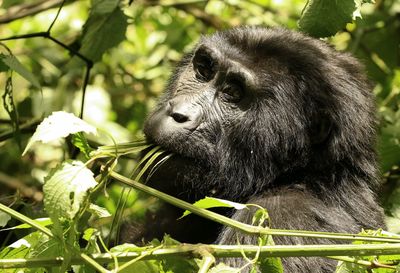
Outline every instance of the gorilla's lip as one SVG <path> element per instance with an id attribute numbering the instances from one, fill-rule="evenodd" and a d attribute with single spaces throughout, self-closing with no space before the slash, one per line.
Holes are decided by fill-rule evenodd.
<path id="1" fill-rule="evenodd" d="M 174 156 L 179 156 L 186 157 L 174 149 L 172 149 L 167 145 L 163 143 L 160 143 L 151 138 L 150 139 L 147 135 L 146 138 L 149 143 L 153 149 L 156 146 L 160 147 L 166 154 L 172 154 Z"/>

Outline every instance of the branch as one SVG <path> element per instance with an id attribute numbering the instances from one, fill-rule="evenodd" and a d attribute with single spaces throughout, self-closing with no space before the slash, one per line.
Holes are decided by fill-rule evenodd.
<path id="1" fill-rule="evenodd" d="M 151 1 L 147 0 L 143 3 L 149 6 L 161 5 L 162 6 L 173 7 L 182 10 L 187 13 L 190 14 L 200 20 L 206 25 L 210 26 L 216 29 L 222 29 L 226 24 L 219 18 L 217 16 L 206 13 L 206 12 L 195 4 L 200 3 L 207 3 L 207 0 L 193 0 L 189 1 L 189 0 L 179 2 L 173 1 L 165 1 L 153 0 Z"/>
<path id="2" fill-rule="evenodd" d="M 0 16 L 0 24 L 3 24 L 11 22 L 15 20 L 23 18 L 29 16 L 34 15 L 41 12 L 55 7 L 63 3 L 63 0 L 42 0 L 42 1 L 34 3 L 26 3 L 8 8 L 6 13 L 4 15 Z"/>
<path id="3" fill-rule="evenodd" d="M 221 29 L 224 27 L 225 23 L 220 19 L 217 16 L 211 15 L 207 13 L 203 10 L 198 7 L 191 5 L 174 5 L 175 8 L 180 9 L 188 13 L 202 21 L 205 25 L 211 26 L 216 29 Z"/>
<path id="4" fill-rule="evenodd" d="M 0 183 L 4 183 L 7 187 L 18 190 L 24 198 L 25 197 L 32 199 L 37 202 L 41 202 L 43 199 L 43 193 L 35 188 L 33 187 L 26 186 L 25 183 L 15 178 L 11 177 L 4 173 L 0 172 Z"/>
<path id="5" fill-rule="evenodd" d="M 140 248 L 136 251 L 122 252 L 104 253 L 88 255 L 91 259 L 95 261 L 99 264 L 112 263 L 116 257 L 120 263 L 128 262 L 139 257 L 142 260 L 158 260 L 172 257 L 201 258 L 201 253 L 203 249 L 216 258 L 238 258 L 243 257 L 243 253 L 247 256 L 253 256 L 259 253 L 260 258 L 273 257 L 324 257 L 353 262 L 374 268 L 379 267 L 388 268 L 388 265 L 383 265 L 374 263 L 367 261 L 354 259 L 341 255 L 356 256 L 394 255 L 400 253 L 400 244 L 378 244 L 356 245 L 292 245 L 288 246 L 284 245 L 267 246 L 237 245 L 222 245 L 184 244 L 161 249 L 150 249 L 144 250 Z M 62 265 L 63 257 L 52 257 L 48 258 L 12 259 L 0 259 L 0 268 L 10 268 L 37 267 L 50 266 L 54 267 Z M 85 263 L 81 257 L 72 257 L 70 264 L 76 265 Z"/>
<path id="6" fill-rule="evenodd" d="M 37 126 L 40 122 L 41 121 L 35 120 L 34 121 L 23 124 L 19 126 L 19 132 L 22 133 L 30 133 L 34 132 Z M 7 140 L 10 138 L 14 137 L 15 133 L 13 129 L 10 130 L 2 132 L 0 132 L 0 142 Z M 2 121 L 1 123 L 3 123 Z M 11 125 L 11 122 L 10 123 Z"/>

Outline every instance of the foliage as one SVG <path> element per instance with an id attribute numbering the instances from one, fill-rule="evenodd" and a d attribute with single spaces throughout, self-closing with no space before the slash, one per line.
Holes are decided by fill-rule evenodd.
<path id="1" fill-rule="evenodd" d="M 268 272 L 282 272 L 279 256 L 326 256 L 340 261 L 336 272 L 389 272 L 397 272 L 400 250 L 394 243 L 400 241 L 393 233 L 377 232 L 354 235 L 314 233 L 303 231 L 279 231 L 263 226 L 269 216 L 264 209 L 255 210 L 252 227 L 206 210 L 218 206 L 229 206 L 238 209 L 255 209 L 252 204 L 238 204 L 223 200 L 207 199 L 191 205 L 159 192 L 150 191 L 145 185 L 137 183 L 146 168 L 169 158 L 167 153 L 145 142 L 119 144 L 140 136 L 146 112 L 153 107 L 173 67 L 183 53 L 188 51 L 201 34 L 243 24 L 286 27 L 303 31 L 326 40 L 339 50 L 347 50 L 364 62 L 376 94 L 379 126 L 378 146 L 384 185 L 381 197 L 387 214 L 389 232 L 400 233 L 400 181 L 399 177 L 400 149 L 399 95 L 400 91 L 400 34 L 400 4 L 394 0 L 375 1 L 281 0 L 190 0 L 130 1 L 108 0 L 74 1 L 2 0 L 0 11 L 0 70 L 0 85 L 4 90 L 2 96 L 3 106 L 0 110 L 0 182 L 3 186 L 0 195 L 0 228 L 0 267 L 3 272 L 62 272 L 70 268 L 76 272 L 238 272 L 218 262 L 216 258 L 229 256 L 246 257 L 250 268 L 256 265 Z M 182 245 L 168 237 L 145 247 L 117 244 L 111 249 L 108 244 L 116 238 L 120 219 L 128 217 L 135 221 L 143 220 L 146 209 L 157 209 L 156 196 L 184 209 L 249 233 L 259 234 L 259 246 L 225 246 Z M 352 245 L 342 245 L 333 250 L 327 246 L 288 246 L 284 250 L 274 247 L 272 236 L 298 236 L 303 234 L 350 240 L 359 239 Z M 137 153 L 150 149 L 148 156 L 138 160 Z M 141 191 L 149 193 L 151 197 L 145 197 Z M 124 183 L 137 190 L 127 188 Z"/>

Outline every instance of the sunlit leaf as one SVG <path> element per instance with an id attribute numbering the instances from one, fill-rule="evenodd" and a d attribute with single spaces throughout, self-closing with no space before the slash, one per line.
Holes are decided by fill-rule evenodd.
<path id="1" fill-rule="evenodd" d="M 0 259 L 13 258 L 22 258 L 26 257 L 31 250 L 49 240 L 48 236 L 47 236 L 41 232 L 37 231 L 34 232 L 18 240 L 1 250 L 0 255 Z"/>
<path id="2" fill-rule="evenodd" d="M 87 241 L 89 241 L 91 238 L 95 233 L 96 231 L 97 233 L 97 230 L 93 228 L 89 228 L 85 230 L 83 236 L 81 237 Z"/>
<path id="3" fill-rule="evenodd" d="M 46 118 L 40 123 L 35 132 L 28 143 L 23 153 L 23 155 L 28 151 L 32 144 L 39 141 L 46 143 L 57 140 L 61 138 L 67 137 L 68 135 L 73 134 L 80 132 L 84 132 L 89 133 L 96 134 L 96 128 L 94 127 L 70 113 L 60 111 L 58 112 L 53 112 L 50 116 Z"/>
<path id="4" fill-rule="evenodd" d="M 45 178 L 45 182 L 43 187 L 44 195 L 44 202 L 45 208 L 53 222 L 57 221 L 58 222 L 60 218 L 69 219 L 73 219 L 75 215 L 79 210 L 87 194 L 88 190 L 96 186 L 97 182 L 94 179 L 93 174 L 82 162 L 76 161 L 71 162 L 65 162 L 60 165 L 51 171 L 51 173 Z"/>
<path id="5" fill-rule="evenodd" d="M 100 218 L 110 217 L 111 215 L 109 211 L 107 209 L 94 204 L 90 204 L 88 211 L 89 211 L 95 215 Z"/>
<path id="6" fill-rule="evenodd" d="M 234 208 L 238 210 L 239 210 L 243 209 L 248 207 L 247 206 L 242 204 L 230 201 L 217 198 L 210 197 L 206 197 L 194 203 L 193 205 L 197 207 L 206 209 L 210 208 L 219 207 L 225 207 Z M 181 218 L 186 216 L 190 214 L 191 212 L 187 210 L 186 210 L 181 217 Z"/>
<path id="7" fill-rule="evenodd" d="M 0 211 L 0 227 L 5 227 L 3 226 L 7 225 L 8 221 L 11 220 L 11 216 L 8 214 L 4 212 Z"/>

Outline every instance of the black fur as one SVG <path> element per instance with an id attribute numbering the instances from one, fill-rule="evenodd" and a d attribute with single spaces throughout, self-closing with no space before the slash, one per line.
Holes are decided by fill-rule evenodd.
<path id="1" fill-rule="evenodd" d="M 348 54 L 338 52 L 323 42 L 289 30 L 242 27 L 203 37 L 193 52 L 185 56 L 178 67 L 156 109 L 147 119 L 144 132 L 149 139 L 175 153 L 175 157 L 168 161 L 150 181 L 150 185 L 190 202 L 195 201 L 206 196 L 213 196 L 243 203 L 255 203 L 267 208 L 274 228 L 358 233 L 362 228 L 375 229 L 384 226 L 382 210 L 376 202 L 374 193 L 379 186 L 377 174 L 375 147 L 375 113 L 373 96 L 361 67 L 357 61 Z M 183 242 L 197 242 L 227 244 L 236 244 L 238 237 L 243 244 L 256 242 L 256 238 L 194 216 L 176 220 L 182 212 L 166 205 L 162 212 L 152 217 L 154 224 L 148 226 L 144 238 L 161 237 L 165 231 Z M 285 271 L 291 273 L 302 272 L 333 272 L 336 262 L 320 258 L 287 258 L 283 260 Z M 325 240 L 285 237 L 274 237 L 275 244 L 298 244 L 331 243 Z M 238 221 L 249 222 L 252 216 L 247 210 L 233 212 L 223 211 Z M 245 262 L 241 259 L 231 259 L 226 261 L 229 265 L 240 266 Z"/>

